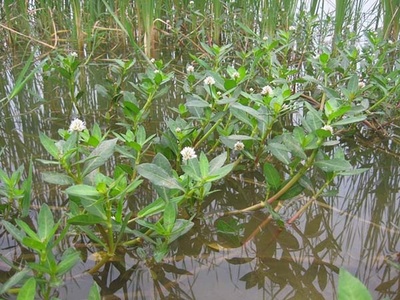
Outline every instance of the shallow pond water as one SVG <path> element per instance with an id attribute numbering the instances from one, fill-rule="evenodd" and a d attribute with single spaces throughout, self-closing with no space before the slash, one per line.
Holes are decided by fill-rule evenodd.
<path id="1" fill-rule="evenodd" d="M 400 273 L 386 262 L 400 252 L 400 170 L 398 146 L 389 139 L 382 139 L 368 132 L 350 137 L 343 137 L 341 142 L 346 146 L 346 154 L 355 167 L 369 167 L 368 171 L 359 175 L 338 178 L 332 188 L 338 188 L 338 195 L 318 198 L 293 225 L 281 228 L 268 218 L 269 214 L 264 211 L 223 217 L 222 212 L 246 207 L 263 199 L 264 191 L 261 174 L 256 170 L 238 174 L 234 173 L 216 187 L 218 191 L 207 198 L 204 204 L 204 215 L 195 220 L 195 226 L 185 235 L 172 244 L 170 254 L 162 263 L 156 264 L 138 259 L 135 249 L 129 249 L 107 265 L 98 273 L 92 276 L 85 273 L 98 258 L 98 253 L 91 253 L 84 245 L 89 241 L 72 236 L 62 247 L 74 247 L 81 252 L 82 261 L 68 274 L 66 284 L 59 289 L 58 297 L 62 299 L 85 299 L 93 282 L 97 282 L 105 299 L 329 299 L 335 299 L 339 268 L 343 267 L 359 278 L 372 292 L 375 299 L 400 299 Z M 20 95 L 1 108 L 1 123 L 0 146 L 4 151 L 0 158 L 0 167 L 5 170 L 15 170 L 21 165 L 28 166 L 30 158 L 44 158 L 44 151 L 38 139 L 39 131 L 56 138 L 58 129 L 67 129 L 70 122 L 68 101 L 63 98 L 64 91 L 56 81 L 37 76 Z M 96 93 L 96 84 L 102 83 L 107 68 L 101 64 L 85 67 L 84 83 L 86 94 L 80 105 L 88 126 L 97 121 L 103 129 L 118 127 L 106 120 L 104 116 L 109 107 L 108 101 Z M 63 214 L 66 197 L 59 188 L 43 183 L 40 176 L 43 166 L 34 161 L 34 181 L 32 211 L 32 217 L 43 202 L 51 205 L 55 214 Z M 172 83 L 170 93 L 155 104 L 148 130 L 156 133 L 162 129 L 162 123 L 174 113 L 164 108 L 184 101 L 181 93 Z M 29 251 L 19 246 L 0 228 L 0 254 L 9 260 L 18 261 L 31 255 Z M 284 204 L 283 217 L 289 219 L 307 199 L 303 195 Z M 0 99 L 8 92 L 14 81 L 12 72 L 4 71 L 0 79 Z M 151 199 L 151 191 L 145 187 L 130 202 L 142 207 Z M 236 229 L 235 234 L 223 234 L 217 231 L 216 223 L 224 221 L 228 224 L 244 224 Z M 0 262 L 0 279 L 3 283 L 11 274 L 9 268 Z M 317 173 L 313 180 L 318 181 Z"/>

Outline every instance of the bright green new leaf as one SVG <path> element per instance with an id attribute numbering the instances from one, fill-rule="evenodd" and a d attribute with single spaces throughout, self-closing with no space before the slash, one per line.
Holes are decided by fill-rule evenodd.
<path id="1" fill-rule="evenodd" d="M 20 289 L 17 298 L 17 300 L 31 300 L 35 299 L 36 293 L 36 279 L 33 277 L 32 277 L 28 279 Z"/>
<path id="2" fill-rule="evenodd" d="M 347 271 L 345 269 L 341 268 L 339 272 L 338 293 L 338 300 L 366 300 L 373 299 L 367 288 L 363 285 L 364 284 Z"/>
<path id="3" fill-rule="evenodd" d="M 80 185 L 75 185 L 68 188 L 64 191 L 70 196 L 72 196 L 77 197 L 81 199 L 82 198 L 97 199 L 101 197 L 101 193 L 99 193 L 95 187 L 87 185 L 79 184 Z"/>
<path id="4" fill-rule="evenodd" d="M 90 289 L 88 297 L 88 300 L 101 300 L 100 288 L 96 282 L 94 282 Z"/>
<path id="5" fill-rule="evenodd" d="M 5 293 L 10 289 L 17 285 L 24 277 L 28 275 L 31 271 L 27 269 L 20 270 L 22 271 L 17 272 L 2 285 L 0 287 L 0 295 Z"/>

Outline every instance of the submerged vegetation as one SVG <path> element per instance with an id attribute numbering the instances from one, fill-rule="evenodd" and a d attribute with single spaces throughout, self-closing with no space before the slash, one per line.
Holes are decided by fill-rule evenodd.
<path id="1" fill-rule="evenodd" d="M 138 1 L 73 1 L 1 1 L 1 54 L 6 62 L 14 62 L 12 52 L 22 49 L 28 57 L 12 88 L 0 102 L 3 112 L 15 101 L 27 82 L 35 76 L 55 79 L 65 92 L 61 97 L 69 105 L 64 112 L 68 125 L 53 132 L 41 132 L 38 138 L 46 153 L 15 170 L 0 170 L 0 208 L 2 235 L 8 233 L 13 245 L 31 251 L 33 258 L 18 260 L 0 257 L 13 273 L 0 288 L 0 294 L 18 293 L 18 299 L 33 299 L 36 294 L 45 299 L 56 299 L 68 273 L 84 258 L 81 250 L 71 246 L 78 243 L 97 256 L 87 273 L 97 274 L 128 252 L 132 259 L 145 262 L 153 272 L 171 252 L 171 245 L 191 230 L 196 222 L 205 218 L 210 196 L 218 192 L 218 182 L 239 177 L 246 171 L 257 169 L 262 187 L 259 192 L 261 200 L 213 214 L 222 215 L 215 224 L 219 234 L 231 237 L 237 247 L 253 238 L 269 223 L 275 223 L 279 233 L 299 219 L 301 215 L 323 197 L 335 194 L 339 177 L 363 173 L 366 169 L 355 169 L 348 159 L 349 155 L 341 140 L 352 135 L 377 133 L 398 144 L 399 138 L 390 130 L 399 121 L 398 102 L 400 93 L 399 58 L 399 1 L 379 1 L 364 9 L 364 1 L 336 1 L 336 10 L 330 11 L 326 1 Z M 94 62 L 106 67 L 108 78 L 96 85 L 96 94 L 108 100 L 100 121 L 91 123 L 85 117 L 83 99 L 93 96 L 85 93 L 85 69 Z M 172 84 L 178 87 L 183 101 L 166 107 L 173 117 L 166 116 L 155 129 L 150 126 L 154 105 L 169 93 Z M 63 191 L 65 202 L 56 215 L 53 207 L 32 195 L 32 184 L 49 184 Z M 248 238 L 239 240 L 248 212 L 267 210 L 268 216 Z M 341 269 L 338 298 L 346 300 L 346 290 L 353 288 L 367 295 L 366 288 Z M 95 284 L 86 293 L 90 299 L 100 299 L 99 285 Z M 291 216 L 284 216 L 281 212 L 298 201 Z M 171 60 L 159 55 L 160 51 L 172 51 Z M 32 168 L 41 168 L 41 178 L 35 178 Z M 145 194 L 152 200 L 146 202 L 137 199 Z M 349 289 L 347 282 L 356 282 Z"/>

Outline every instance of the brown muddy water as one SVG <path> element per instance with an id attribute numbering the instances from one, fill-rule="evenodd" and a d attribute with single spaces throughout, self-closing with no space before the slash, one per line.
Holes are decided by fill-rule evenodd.
<path id="1" fill-rule="evenodd" d="M 195 226 L 185 235 L 172 244 L 169 256 L 160 265 L 139 260 L 134 249 L 127 249 L 95 275 L 89 275 L 85 272 L 94 265 L 97 255 L 85 247 L 87 240 L 76 239 L 73 235 L 61 248 L 74 247 L 81 252 L 82 261 L 75 266 L 56 296 L 62 299 L 86 299 L 93 281 L 97 282 L 105 299 L 335 299 L 339 268 L 345 268 L 360 279 L 373 294 L 374 299 L 400 299 L 400 282 L 399 271 L 388 263 L 400 250 L 400 179 L 399 146 L 389 138 L 380 138 L 369 131 L 352 137 L 343 137 L 341 141 L 346 147 L 346 154 L 354 167 L 369 167 L 368 171 L 359 175 L 338 178 L 330 189 L 338 189 L 337 195 L 321 197 L 292 225 L 282 229 L 268 219 L 268 213 L 264 211 L 230 216 L 221 216 L 221 212 L 243 208 L 262 200 L 264 193 L 261 173 L 251 171 L 241 174 L 233 174 L 217 185 L 218 192 L 211 194 L 204 203 L 204 216 L 195 220 Z M 4 149 L 0 159 L 0 167 L 5 170 L 15 170 L 21 165 L 28 166 L 30 158 L 34 158 L 34 177 L 33 198 L 31 217 L 34 218 L 38 207 L 43 203 L 51 205 L 55 215 L 63 214 L 66 198 L 60 188 L 43 183 L 40 176 L 42 166 L 35 160 L 46 155 L 38 139 L 39 131 L 56 139 L 58 128 L 67 129 L 70 122 L 68 117 L 69 103 L 63 96 L 64 92 L 57 82 L 37 75 L 27 88 L 0 111 L 0 147 Z M 103 117 L 110 104 L 96 92 L 95 85 L 103 82 L 106 66 L 100 64 L 86 67 L 84 80 L 86 94 L 80 105 L 88 128 L 96 121 L 105 129 L 114 127 Z M 168 96 L 156 101 L 149 125 L 149 131 L 158 132 L 167 118 L 173 116 L 173 112 L 164 108 L 184 101 L 180 91 L 173 84 Z M 32 255 L 29 251 L 16 244 L 4 230 L 0 227 L 0 255 L 15 262 Z M 0 99 L 9 92 L 15 78 L 14 73 L 5 71 L 0 79 Z M 241 224 L 234 235 L 218 233 L 215 224 L 221 220 Z M 287 202 L 282 212 L 285 219 L 293 215 L 307 199 L 302 195 L 295 201 Z M 142 207 L 151 199 L 151 192 L 145 187 L 132 199 L 138 207 Z M 4 282 L 10 276 L 9 267 L 0 261 L 0 282 Z"/>

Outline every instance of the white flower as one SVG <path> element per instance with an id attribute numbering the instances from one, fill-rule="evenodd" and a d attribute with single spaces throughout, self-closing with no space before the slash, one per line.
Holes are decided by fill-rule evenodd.
<path id="1" fill-rule="evenodd" d="M 289 26 L 288 30 L 289 28 L 289 31 L 295 31 L 296 29 L 296 27 L 294 26 Z"/>
<path id="2" fill-rule="evenodd" d="M 204 79 L 204 83 L 207 85 L 211 85 L 215 84 L 215 79 L 211 76 L 209 76 Z"/>
<path id="3" fill-rule="evenodd" d="M 362 81 L 359 81 L 358 86 L 360 89 L 364 88 L 366 84 Z"/>
<path id="4" fill-rule="evenodd" d="M 73 52 L 69 54 L 71 55 L 69 56 L 74 57 L 78 57 L 78 56 L 77 52 Z"/>
<path id="5" fill-rule="evenodd" d="M 241 141 L 237 141 L 234 145 L 234 150 L 238 151 L 242 151 L 244 149 L 244 145 Z"/>
<path id="6" fill-rule="evenodd" d="M 271 95 L 273 91 L 271 87 L 268 85 L 266 86 L 265 86 L 262 88 L 261 95 Z"/>
<path id="7" fill-rule="evenodd" d="M 186 69 L 187 73 L 191 73 L 194 72 L 194 66 L 192 65 L 188 65 Z"/>
<path id="8" fill-rule="evenodd" d="M 333 127 L 329 125 L 326 125 L 321 128 L 322 129 L 326 131 L 329 131 L 332 135 L 333 133 Z"/>
<path id="9" fill-rule="evenodd" d="M 151 63 L 154 63 L 155 61 L 154 57 L 153 59 L 152 57 L 150 60 Z"/>
<path id="10" fill-rule="evenodd" d="M 71 122 L 69 129 L 69 132 L 77 131 L 80 132 L 86 129 L 86 127 L 85 122 L 77 118 Z"/>
<path id="11" fill-rule="evenodd" d="M 388 44 L 391 45 L 394 43 L 392 40 L 388 40 Z"/>
<path id="12" fill-rule="evenodd" d="M 268 39 L 268 36 L 264 36 L 263 39 L 265 41 L 269 40 Z"/>
<path id="13" fill-rule="evenodd" d="M 239 72 L 235 71 L 232 75 L 232 77 L 236 79 L 240 77 L 240 76 Z"/>
<path id="14" fill-rule="evenodd" d="M 196 158 L 197 156 L 195 152 L 194 148 L 190 147 L 186 147 L 181 150 L 182 159 L 183 161 L 187 161 L 189 159 Z"/>
<path id="15" fill-rule="evenodd" d="M 194 1 L 190 1 L 189 4 L 190 5 L 194 5 Z"/>
<path id="16" fill-rule="evenodd" d="M 154 71 L 155 74 L 160 73 L 160 70 L 157 69 L 155 70 Z"/>
<path id="17" fill-rule="evenodd" d="M 249 90 L 251 93 L 255 91 L 253 90 L 255 89 L 251 88 Z"/>
<path id="18" fill-rule="evenodd" d="M 181 133 L 182 129 L 179 127 L 178 126 L 175 130 L 176 133 Z"/>

